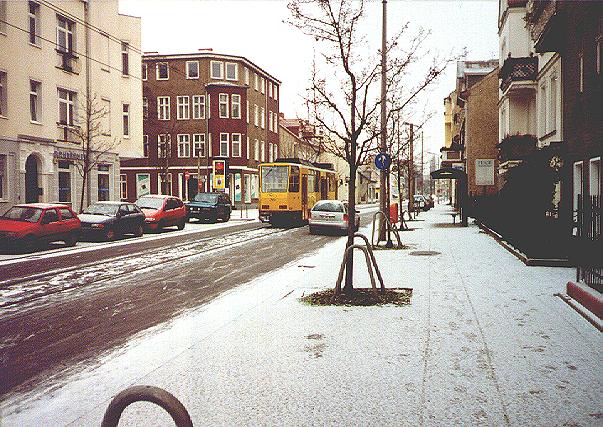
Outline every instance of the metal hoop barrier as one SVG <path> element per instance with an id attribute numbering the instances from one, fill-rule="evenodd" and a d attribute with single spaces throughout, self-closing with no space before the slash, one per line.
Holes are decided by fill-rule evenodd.
<path id="1" fill-rule="evenodd" d="M 122 391 L 112 399 L 104 415 L 101 425 L 101 427 L 117 427 L 122 413 L 126 407 L 135 402 L 141 401 L 145 401 L 153 403 L 161 407 L 168 412 L 174 421 L 177 427 L 192 427 L 192 422 L 189 414 L 180 401 L 170 393 L 160 388 L 152 386 L 133 386 Z"/>
<path id="2" fill-rule="evenodd" d="M 354 244 L 346 248 L 336 284 L 335 291 L 335 295 L 339 295 L 341 292 L 341 284 L 342 282 L 347 260 L 350 255 L 353 249 L 359 249 L 363 251 L 365 256 L 366 263 L 370 278 L 373 292 L 377 295 L 376 283 L 374 278 L 373 271 L 369 257 L 368 249 L 361 245 Z"/>
<path id="3" fill-rule="evenodd" d="M 384 282 L 376 261 L 372 248 L 366 236 L 358 232 L 354 233 L 354 238 L 358 237 L 364 240 L 366 248 L 367 248 L 372 261 L 373 268 L 374 268 L 381 286 L 381 291 L 384 292 L 385 290 Z"/>
<path id="4" fill-rule="evenodd" d="M 384 218 L 390 230 L 394 232 L 398 244 L 398 248 L 401 249 L 403 246 L 397 229 L 393 227 L 389 219 L 386 214 L 382 211 L 376 211 L 373 216 L 372 228 L 371 239 L 371 244 L 372 248 L 375 248 L 381 240 L 378 237 L 377 244 L 373 243 L 375 227 L 376 218 L 379 214 Z M 381 230 L 381 225 L 380 228 Z"/>

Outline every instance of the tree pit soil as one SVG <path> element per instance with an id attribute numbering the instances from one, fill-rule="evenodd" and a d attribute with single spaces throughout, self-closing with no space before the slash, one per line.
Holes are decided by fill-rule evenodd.
<path id="1" fill-rule="evenodd" d="M 341 294 L 333 301 L 334 289 L 329 289 L 320 291 L 301 297 L 300 300 L 310 305 L 323 306 L 335 305 L 338 306 L 368 306 L 392 304 L 399 306 L 409 305 L 412 294 L 412 289 L 406 288 L 394 288 L 387 289 L 382 293 L 379 289 L 376 295 L 372 289 L 362 288 L 364 289 L 354 289 L 352 294 Z"/>

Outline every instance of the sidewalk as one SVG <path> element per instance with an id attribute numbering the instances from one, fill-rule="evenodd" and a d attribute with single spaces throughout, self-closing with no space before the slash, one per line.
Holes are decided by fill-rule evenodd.
<path id="1" fill-rule="evenodd" d="M 0 420 L 2 426 L 43 425 L 99 425 L 109 400 L 120 390 L 134 384 L 156 385 L 170 391 L 187 407 L 195 425 L 514 425 L 600 425 L 603 414 L 600 355 L 603 348 L 600 333 L 553 293 L 559 292 L 574 275 L 574 269 L 527 267 L 472 224 L 468 229 L 452 225 L 447 206 L 438 206 L 409 224 L 416 230 L 400 233 L 409 250 L 375 252 L 387 287 L 413 287 L 410 307 L 313 307 L 300 303 L 297 298 L 316 289 L 334 286 L 345 238 L 339 238 L 314 254 L 238 288 L 203 307 L 133 339 L 129 345 L 68 379 L 66 385 L 5 401 Z M 122 417 L 123 425 L 171 425 L 171 418 L 150 403 L 131 404 Z M 369 280 L 357 255 L 355 279 L 358 286 L 368 286 Z M 441 252 L 433 256 L 412 256 L 417 250 Z M 371 232 L 367 225 L 360 231 Z"/>

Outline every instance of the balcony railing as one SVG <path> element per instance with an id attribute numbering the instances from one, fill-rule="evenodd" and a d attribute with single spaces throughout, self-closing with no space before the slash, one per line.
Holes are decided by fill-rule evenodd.
<path id="1" fill-rule="evenodd" d="M 501 81 L 500 87 L 502 91 L 505 91 L 513 81 L 536 81 L 538 70 L 538 57 L 524 57 L 516 58 L 508 57 L 505 61 L 499 73 L 499 77 Z"/>
<path id="2" fill-rule="evenodd" d="M 537 139 L 534 135 L 526 134 L 521 135 L 513 135 L 507 136 L 496 146 L 499 150 L 499 161 L 502 163 L 509 161 L 523 160 L 537 149 L 536 142 L 537 144 Z"/>

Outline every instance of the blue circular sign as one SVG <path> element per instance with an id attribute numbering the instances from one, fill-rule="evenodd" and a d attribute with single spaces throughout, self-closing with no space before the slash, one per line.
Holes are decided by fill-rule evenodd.
<path id="1" fill-rule="evenodd" d="M 384 170 L 388 169 L 391 164 L 392 160 L 390 156 L 386 153 L 379 153 L 375 158 L 375 163 L 376 167 L 380 170 Z"/>

